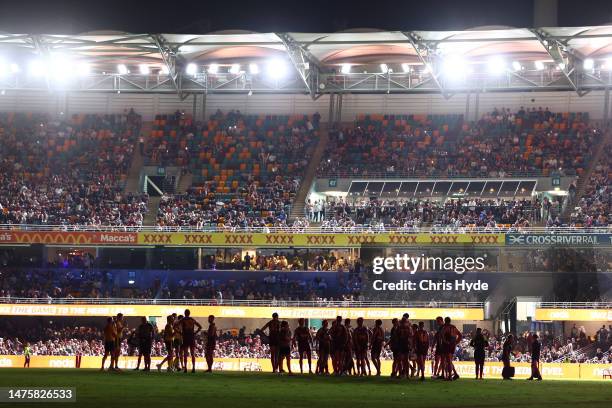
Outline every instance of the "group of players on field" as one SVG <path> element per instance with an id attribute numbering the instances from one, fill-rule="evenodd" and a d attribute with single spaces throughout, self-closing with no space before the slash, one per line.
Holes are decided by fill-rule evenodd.
<path id="1" fill-rule="evenodd" d="M 435 357 L 432 361 L 432 377 L 451 381 L 460 378 L 453 364 L 453 356 L 458 343 L 462 340 L 462 334 L 451 322 L 450 317 L 437 317 L 435 321 L 437 328 L 431 345 L 429 333 L 422 322 L 410 324 L 409 314 L 405 313 L 400 320 L 393 318 L 389 341 L 385 341 L 385 334 L 381 320 L 376 320 L 373 328 L 364 327 L 364 318 L 358 318 L 356 327 L 351 327 L 351 320 L 338 316 L 329 328 L 329 322 L 325 319 L 315 336 L 318 346 L 318 358 L 315 373 L 319 375 L 330 375 L 328 363 L 331 357 L 334 376 L 346 375 L 367 376 L 372 375 L 368 350 L 377 376 L 381 375 L 381 352 L 386 345 L 391 351 L 393 358 L 391 377 L 401 378 L 420 377 L 421 382 L 425 377 L 425 363 L 431 346 Z M 287 372 L 291 376 L 291 347 L 297 345 L 300 370 L 303 374 L 303 359 L 307 357 L 309 373 L 312 373 L 312 335 L 303 318 L 299 318 L 299 324 L 293 335 L 287 321 L 280 321 L 277 313 L 273 313 L 272 319 L 261 328 L 262 333 L 267 330 L 273 373 L 284 373 L 282 362 L 286 362 Z M 187 308 L 183 315 L 168 315 L 163 335 L 167 355 L 157 366 L 158 372 L 166 362 L 168 371 L 179 371 L 188 372 L 188 358 L 191 354 L 192 370 L 195 374 L 196 356 L 196 337 L 203 328 L 191 315 Z M 108 317 L 104 332 L 104 353 L 101 370 L 105 368 L 106 359 L 110 357 L 109 371 L 119 370 L 118 363 L 121 352 L 121 342 L 128 325 L 120 312 L 116 317 Z M 138 345 L 139 355 L 136 370 L 140 367 L 141 358 L 144 357 L 144 371 L 151 371 L 151 353 L 155 330 L 152 324 L 145 317 L 141 317 L 141 322 L 134 333 Z M 218 336 L 214 314 L 208 317 L 209 327 L 205 334 L 206 340 L 204 349 L 208 372 L 212 372 L 214 353 Z M 483 379 L 486 341 L 481 330 L 477 328 L 476 335 L 469 344 L 475 349 L 476 379 Z M 542 380 L 539 368 L 541 346 L 537 334 L 533 334 L 531 374 L 530 380 Z M 514 374 L 509 362 L 514 337 L 510 334 L 503 345 L 502 360 L 504 364 L 503 379 L 511 379 Z M 24 367 L 29 367 L 31 350 L 26 342 Z M 77 356 L 77 367 L 80 366 L 80 356 Z"/>
<path id="2" fill-rule="evenodd" d="M 163 334 L 167 355 L 157 367 L 158 372 L 166 362 L 168 371 L 187 371 L 189 354 L 191 356 L 192 368 L 191 372 L 195 374 L 195 361 L 196 335 L 202 330 L 202 326 L 190 316 L 190 310 L 186 309 L 183 316 L 174 314 L 167 316 L 167 322 L 164 329 Z M 121 341 L 127 329 L 127 325 L 121 312 L 115 317 L 109 317 L 104 329 L 105 345 L 105 353 L 102 360 L 101 370 L 104 369 L 107 357 L 111 360 L 109 370 L 119 370 L 118 361 L 121 351 Z M 142 316 L 141 323 L 135 331 L 139 353 L 138 363 L 135 369 L 139 369 L 141 358 L 144 357 L 144 371 L 151 371 L 151 352 L 155 331 L 153 325 Z M 217 330 L 214 322 L 215 317 L 211 314 L 208 318 L 209 325 L 205 349 L 205 356 L 208 367 L 207 372 L 212 372 L 213 357 L 217 339 Z"/>
<path id="3" fill-rule="evenodd" d="M 318 345 L 318 359 L 315 371 L 316 375 L 330 375 L 328 361 L 331 357 L 334 375 L 355 375 L 362 376 L 371 375 L 371 369 L 368 357 L 368 349 L 377 375 L 381 374 L 380 356 L 385 344 L 385 336 L 381 320 L 376 320 L 375 325 L 372 329 L 365 327 L 363 318 L 357 318 L 357 326 L 353 328 L 350 320 L 338 316 L 330 328 L 327 320 L 322 321 L 322 326 L 315 335 Z M 425 379 L 425 363 L 430 347 L 429 333 L 424 326 L 424 321 L 418 324 L 411 324 L 407 313 L 399 320 L 393 318 L 388 345 L 393 355 L 392 377 L 405 378 L 420 376 L 420 381 Z M 299 325 L 292 334 L 287 321 L 280 321 L 275 312 L 272 319 L 260 330 L 268 330 L 268 334 L 273 372 L 283 373 L 283 362 L 286 361 L 287 372 L 291 375 L 291 345 L 297 345 L 298 350 L 300 371 L 303 372 L 303 358 L 307 357 L 310 374 L 312 371 L 312 337 L 304 319 L 299 319 Z M 440 379 L 455 380 L 459 378 L 453 363 L 453 354 L 462 337 L 460 331 L 452 324 L 450 318 L 436 317 L 437 329 L 433 343 L 435 357 L 432 368 L 433 376 Z"/>

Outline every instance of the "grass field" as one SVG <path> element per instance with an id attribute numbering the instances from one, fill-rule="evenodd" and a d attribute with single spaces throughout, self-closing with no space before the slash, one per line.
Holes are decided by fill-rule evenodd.
<path id="1" fill-rule="evenodd" d="M 463 378 L 451 383 L 430 380 L 425 382 L 398 380 L 387 378 L 340 378 L 299 375 L 292 377 L 261 373 L 200 373 L 192 374 L 156 372 L 147 373 L 128 371 L 117 373 L 99 372 L 94 370 L 56 369 L 0 369 L 0 387 L 76 387 L 77 403 L 52 403 L 51 407 L 137 407 L 144 408 L 181 406 L 246 407 L 336 407 L 354 406 L 389 407 L 518 407 L 546 406 L 558 408 L 563 407 L 581 407 L 608 406 L 612 400 L 612 382 L 594 381 L 554 381 L 530 382 L 523 380 L 506 381 L 496 380 L 477 381 Z M 20 403 L 11 405 L 22 407 L 49 405 Z"/>

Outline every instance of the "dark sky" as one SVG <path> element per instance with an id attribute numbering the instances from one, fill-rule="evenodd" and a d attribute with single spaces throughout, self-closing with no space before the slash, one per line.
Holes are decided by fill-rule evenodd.
<path id="1" fill-rule="evenodd" d="M 392 1 L 388 0 L 326 0 L 279 1 L 253 0 L 249 1 L 229 0 L 156 1 L 124 0 L 79 0 L 0 0 L 0 30 L 15 33 L 79 33 L 89 31 L 108 29 L 138 33 L 163 32 L 190 33 L 207 33 L 212 31 L 230 29 L 243 29 L 263 32 L 280 31 L 331 32 L 353 28 L 376 28 L 392 30 L 405 30 L 422 29 L 441 30 L 462 29 L 485 25 L 504 25 L 526 27 L 533 26 L 533 0 L 491 0 L 487 1 L 459 0 Z M 601 25 L 612 21 L 612 0 L 585 0 L 581 1 L 559 0 L 559 26 Z"/>

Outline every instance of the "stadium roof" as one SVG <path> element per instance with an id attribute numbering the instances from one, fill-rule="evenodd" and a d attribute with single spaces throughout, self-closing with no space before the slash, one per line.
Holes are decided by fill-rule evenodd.
<path id="1" fill-rule="evenodd" d="M 385 91 L 380 86 L 363 88 L 371 81 L 366 80 L 351 88 L 337 85 L 337 75 L 352 74 L 355 80 L 359 75 L 394 74 L 422 75 L 408 86 L 400 79 L 398 87 L 388 85 L 387 91 L 415 91 L 463 89 L 443 83 L 442 73 L 445 58 L 459 58 L 470 68 L 465 72 L 478 74 L 482 70 L 477 67 L 495 58 L 503 58 L 504 69 L 512 70 L 512 77 L 523 80 L 522 85 L 528 87 L 533 80 L 524 71 L 543 71 L 542 65 L 559 71 L 559 76 L 552 75 L 546 88 L 563 86 L 578 92 L 596 84 L 581 83 L 576 73 L 585 60 L 596 60 L 587 63 L 587 71 L 612 68 L 607 62 L 612 53 L 612 26 L 535 28 L 484 27 L 465 31 L 396 31 L 356 30 L 334 33 L 256 33 L 244 31 L 218 32 L 204 35 L 194 34 L 134 34 L 115 32 L 96 32 L 77 35 L 50 35 L 0 34 L 0 76 L 13 62 L 25 68 L 32 58 L 62 58 L 90 64 L 93 75 L 121 74 L 126 79 L 137 66 L 146 65 L 145 73 L 169 75 L 174 90 L 193 92 L 223 91 L 226 87 L 215 87 L 208 83 L 201 87 L 181 89 L 180 79 L 189 63 L 195 64 L 188 81 L 205 82 L 215 75 L 226 75 L 221 82 L 229 80 L 226 74 L 244 75 L 249 65 L 272 60 L 284 60 L 293 65 L 295 81 L 269 90 L 314 93 L 325 92 Z M 119 64 L 127 66 L 127 70 L 116 72 Z M 160 85 L 156 91 L 167 91 L 166 87 Z M 330 75 L 336 75 L 335 86 Z M 414 85 L 425 82 L 420 89 Z M 537 82 L 539 89 L 545 84 Z"/>

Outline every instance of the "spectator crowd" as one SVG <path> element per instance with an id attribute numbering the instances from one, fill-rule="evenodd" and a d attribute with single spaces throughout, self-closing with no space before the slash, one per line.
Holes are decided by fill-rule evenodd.
<path id="1" fill-rule="evenodd" d="M 30 224 L 98 226 L 138 226 L 142 224 L 148 201 L 146 194 L 125 194 L 123 190 L 132 159 L 136 139 L 140 133 L 141 117 L 132 111 L 123 114 L 105 115 L 76 115 L 69 119 L 53 120 L 45 115 L 0 114 L 0 224 Z"/>

